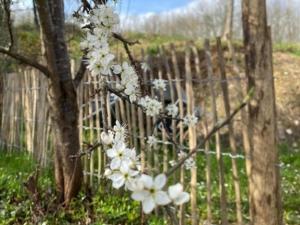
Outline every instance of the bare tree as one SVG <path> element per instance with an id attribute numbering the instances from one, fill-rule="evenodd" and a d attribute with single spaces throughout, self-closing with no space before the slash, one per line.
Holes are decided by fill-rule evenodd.
<path id="1" fill-rule="evenodd" d="M 19 54 L 14 48 L 14 38 L 12 30 L 12 25 L 10 17 L 10 7 L 9 9 L 10 0 L 2 0 L 1 2 L 5 9 L 7 20 L 7 26 L 9 31 L 10 41 L 6 47 L 0 47 L 0 52 L 17 60 L 22 63 L 40 70 L 48 79 L 49 85 L 48 97 L 50 106 L 51 115 L 54 127 L 55 143 L 55 151 L 54 155 L 55 169 L 55 178 L 60 201 L 68 204 L 72 197 L 76 196 L 80 189 L 82 180 L 82 171 L 80 159 L 76 158 L 70 158 L 70 155 L 78 154 L 79 150 L 78 109 L 76 93 L 76 86 L 80 81 L 84 72 L 83 65 L 81 67 L 75 79 L 76 83 L 72 79 L 70 64 L 69 55 L 64 35 L 64 25 L 65 21 L 64 8 L 64 0 L 36 0 L 34 1 L 39 19 L 39 24 L 45 64 L 42 64 L 35 59 L 31 59 Z"/>
<path id="2" fill-rule="evenodd" d="M 276 120 L 275 99 L 273 73 L 272 52 L 272 44 L 270 30 L 267 26 L 266 0 L 243 0 L 242 8 L 243 16 L 243 28 L 244 38 L 246 75 L 248 79 L 248 88 L 254 90 L 254 96 L 249 105 L 248 125 L 249 131 L 250 148 L 246 149 L 247 161 L 247 171 L 249 178 L 250 212 L 251 220 L 251 224 L 268 225 L 281 225 L 282 221 L 280 177 L 279 173 L 276 134 Z"/>

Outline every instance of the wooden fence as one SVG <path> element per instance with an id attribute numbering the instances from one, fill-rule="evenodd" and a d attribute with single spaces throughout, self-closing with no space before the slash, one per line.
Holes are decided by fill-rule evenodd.
<path id="1" fill-rule="evenodd" d="M 95 90 L 99 89 L 99 80 L 86 74 L 78 89 L 78 101 L 80 108 L 80 139 L 82 151 L 89 145 L 98 142 L 104 126 L 102 118 L 107 117 L 107 122 L 109 127 L 113 126 L 116 119 L 125 125 L 128 131 L 128 141 L 131 146 L 135 147 L 140 154 L 143 169 L 147 167 L 147 171 L 167 171 L 173 160 L 177 161 L 179 157 L 172 140 L 186 146 L 187 152 L 197 146 L 197 141 L 207 135 L 210 129 L 221 120 L 227 117 L 243 98 L 244 94 L 244 78 L 240 77 L 240 73 L 234 60 L 224 55 L 219 39 L 212 52 L 208 41 L 205 42 L 204 49 L 197 48 L 194 44 L 190 43 L 181 50 L 177 50 L 173 45 L 161 47 L 156 55 L 146 54 L 142 50 L 139 56 L 140 60 L 148 64 L 150 69 L 143 74 L 144 81 L 148 84 L 145 91 L 156 97 L 165 104 L 172 103 L 178 105 L 180 117 L 195 112 L 201 118 L 198 127 L 186 129 L 182 123 L 170 122 L 169 126 L 170 132 L 159 126 L 155 118 L 151 118 L 145 115 L 141 109 L 109 93 L 95 94 Z M 182 182 L 191 194 L 191 210 L 189 211 L 183 207 L 179 208 L 180 224 L 185 224 L 185 218 L 191 220 L 193 224 L 198 224 L 199 217 L 206 218 L 209 224 L 214 220 L 213 206 L 215 197 L 212 190 L 215 183 L 212 168 L 212 160 L 216 157 L 221 224 L 227 224 L 228 219 L 228 197 L 226 187 L 226 175 L 231 174 L 235 196 L 232 196 L 236 211 L 234 220 L 241 224 L 243 220 L 243 211 L 242 192 L 240 182 L 240 173 L 237 161 L 244 156 L 238 151 L 243 145 L 241 136 L 237 137 L 241 130 L 247 130 L 240 122 L 244 112 L 240 116 L 219 132 L 199 150 L 199 154 L 193 158 L 197 163 L 201 157 L 205 163 L 203 172 L 195 167 L 187 170 L 183 167 L 171 179 Z M 0 136 L 1 145 L 9 150 L 26 150 L 33 153 L 36 158 L 45 166 L 51 159 L 52 152 L 51 131 L 51 125 L 47 100 L 47 80 L 35 70 L 25 70 L 3 76 L 3 100 Z M 107 159 L 101 146 L 95 152 L 84 157 L 84 183 L 93 185 L 102 181 Z M 206 205 L 205 216 L 198 209 L 198 205 L 203 203 L 204 199 L 197 199 L 200 180 L 205 182 L 206 196 Z M 152 88 L 152 81 L 157 78 L 168 79 L 167 92 L 158 92 Z M 153 148 L 147 144 L 147 137 L 155 135 L 160 140 L 161 144 Z M 231 171 L 224 171 L 224 157 L 230 157 L 232 166 Z M 112 84 L 114 79 L 108 78 Z M 230 76 L 226 74 L 230 70 Z"/>

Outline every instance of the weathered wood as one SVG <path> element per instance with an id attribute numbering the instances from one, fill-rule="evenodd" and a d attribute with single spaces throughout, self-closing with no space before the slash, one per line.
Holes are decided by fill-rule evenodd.
<path id="1" fill-rule="evenodd" d="M 180 119 L 184 117 L 184 109 L 182 96 L 183 96 L 180 79 L 180 73 L 178 65 L 178 62 L 176 54 L 175 47 L 172 43 L 170 46 L 171 52 L 171 57 L 173 65 L 173 69 L 175 74 L 176 82 L 175 81 L 176 86 L 176 90 L 178 99 L 179 115 Z M 180 225 L 184 225 L 185 223 L 185 206 L 181 204 L 180 209 L 179 215 L 180 221 Z M 180 122 L 179 125 L 179 141 L 180 145 L 183 145 L 184 139 L 184 128 L 182 122 Z M 180 169 L 180 181 L 184 186 L 185 182 L 185 173 L 183 165 Z"/>
<path id="2" fill-rule="evenodd" d="M 185 86 L 187 97 L 187 114 L 189 115 L 193 115 L 195 107 L 194 96 L 191 69 L 191 49 L 190 45 L 187 45 L 185 53 L 185 73 L 186 81 Z M 197 167 L 192 167 L 191 170 L 190 190 L 191 202 L 191 217 L 192 225 L 198 225 L 198 220 L 197 193 Z M 192 151 L 192 149 L 196 148 L 197 144 L 196 126 L 189 126 L 188 131 L 188 139 L 190 151 Z M 192 159 L 196 162 L 197 161 L 196 156 L 195 154 Z"/>
<path id="3" fill-rule="evenodd" d="M 147 147 L 146 162 L 146 166 L 148 171 L 152 171 L 153 162 L 152 151 L 151 147 L 147 144 L 146 147 Z M 152 119 L 151 117 L 146 115 L 146 136 L 148 137 L 152 135 Z M 149 57 L 145 57 L 145 54 L 144 49 L 141 49 L 141 53 L 142 61 L 146 63 L 149 67 Z M 145 83 L 148 83 L 149 81 L 149 76 L 148 78 L 149 70 L 143 72 L 143 79 Z M 149 95 L 150 93 L 150 86 L 146 91 Z"/>
<path id="4" fill-rule="evenodd" d="M 218 130 L 215 135 L 216 149 L 216 154 L 218 165 L 219 187 L 220 194 L 221 216 L 221 221 L 223 225 L 227 225 L 228 223 L 227 201 L 225 185 L 224 164 L 222 157 L 221 146 L 220 137 L 220 133 Z M 211 54 L 210 50 L 209 41 L 206 39 L 204 44 L 206 60 L 207 70 L 209 81 L 210 90 L 211 98 L 211 103 L 213 119 L 213 127 L 218 121 L 218 117 L 216 101 L 216 95 L 214 87 L 213 77 L 213 73 L 211 59 Z"/>
<path id="5" fill-rule="evenodd" d="M 88 89 L 88 102 L 89 102 L 88 106 L 89 112 L 89 117 L 88 121 L 89 125 L 89 143 L 93 143 L 95 139 L 94 134 L 94 126 L 95 128 L 94 119 L 94 109 L 95 99 L 91 97 L 92 95 L 93 97 L 94 93 L 93 83 L 96 82 L 95 78 L 90 76 L 88 76 L 88 84 L 89 82 Z M 89 168 L 90 166 L 89 182 L 91 187 L 93 186 L 94 170 L 94 164 L 95 166 L 94 159 L 94 152 L 92 152 L 89 157 Z"/>
<path id="6" fill-rule="evenodd" d="M 251 224 L 267 225 L 279 225 L 283 224 L 282 211 L 280 179 L 280 174 L 278 164 L 278 158 L 276 134 L 276 110 L 273 71 L 272 54 L 272 43 L 270 31 L 267 26 L 266 0 L 242 0 L 242 12 L 245 54 L 245 69 L 248 80 L 248 90 L 254 90 L 254 95 L 252 100 L 249 105 L 248 120 L 249 133 L 250 141 L 250 149 L 247 149 L 246 156 L 251 159 L 251 164 L 248 160 L 248 171 L 250 202 L 250 210 Z"/>
<path id="7" fill-rule="evenodd" d="M 160 49 L 160 52 L 164 66 L 166 70 L 166 74 L 168 79 L 168 83 L 170 90 L 171 104 L 175 104 L 176 103 L 175 94 L 175 90 L 172 79 L 173 79 L 170 64 L 168 60 L 168 56 L 167 56 L 164 48 L 163 45 Z M 176 121 L 174 120 L 172 120 L 171 128 L 172 130 L 172 141 L 175 143 L 177 142 L 177 134 Z M 178 157 L 177 158 L 177 153 L 175 144 L 173 144 L 172 146 L 173 150 L 173 159 L 176 161 Z M 176 174 L 174 174 L 174 178 L 176 179 Z"/>
<path id="8" fill-rule="evenodd" d="M 220 38 L 217 38 L 217 45 L 218 61 L 220 73 L 220 77 L 222 81 L 221 83 L 221 87 L 223 96 L 223 100 L 225 109 L 225 113 L 226 117 L 229 117 L 231 112 L 230 100 L 228 87 L 226 71 L 225 66 L 224 57 Z M 236 158 L 232 158 L 232 168 L 234 187 L 235 193 L 236 209 L 237 221 L 239 225 L 243 224 L 242 211 L 241 197 L 240 182 L 237 162 Z M 235 134 L 234 129 L 233 122 L 228 123 L 228 131 L 230 147 L 231 149 L 232 155 L 236 155 L 238 153 L 237 150 L 237 146 L 235 138 Z"/>
<path id="9" fill-rule="evenodd" d="M 167 172 L 168 168 L 168 153 L 169 155 L 168 145 L 164 143 L 167 141 L 167 134 L 164 126 L 162 124 L 161 128 L 162 132 L 162 141 L 164 142 L 162 146 L 163 150 L 163 172 Z M 163 67 L 162 63 L 163 59 L 162 55 L 159 55 L 159 62 L 160 60 L 158 67 L 158 78 L 164 80 L 163 77 Z M 162 104 L 162 108 L 165 109 L 166 105 L 165 106 L 164 90 L 159 90 L 159 100 Z"/>
<path id="10" fill-rule="evenodd" d="M 210 144 L 208 140 L 205 144 L 205 156 L 206 160 L 205 169 L 206 185 L 207 201 L 206 205 L 207 209 L 207 222 L 210 224 L 212 221 L 212 204 L 211 183 L 211 158 L 210 154 L 208 154 L 209 150 L 209 146 Z M 201 122 L 201 126 L 203 131 L 203 135 L 207 137 L 208 131 L 208 123 L 206 113 L 206 91 L 202 86 L 200 89 L 196 88 L 195 99 L 196 102 L 199 102 L 200 106 L 202 120 Z M 195 66 L 196 74 L 197 78 L 202 79 L 203 79 L 201 75 L 201 65 L 197 47 L 193 44 L 192 46 L 192 50 L 193 56 L 195 60 Z"/>

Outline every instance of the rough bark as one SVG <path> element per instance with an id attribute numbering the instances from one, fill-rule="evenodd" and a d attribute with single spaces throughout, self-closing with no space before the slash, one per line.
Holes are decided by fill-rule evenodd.
<path id="1" fill-rule="evenodd" d="M 80 148 L 79 143 L 78 116 L 78 107 L 77 103 L 76 90 L 72 80 L 69 57 L 64 36 L 64 11 L 63 0 L 36 0 L 37 12 L 38 10 L 43 45 L 45 49 L 45 59 L 47 63 L 48 70 L 50 71 L 49 80 L 49 89 L 48 96 L 50 107 L 50 113 L 54 125 L 55 143 L 55 178 L 58 192 L 60 193 L 60 200 L 68 204 L 73 197 L 77 194 L 80 189 L 82 180 L 82 172 L 80 159 L 75 158 L 71 159 L 70 156 L 78 153 Z"/>
<path id="2" fill-rule="evenodd" d="M 250 148 L 246 153 L 251 162 L 248 169 L 250 204 L 251 224 L 260 225 L 278 225 L 282 224 L 281 198 L 280 191 L 280 177 L 278 163 L 278 156 L 276 144 L 276 122 L 275 99 L 272 62 L 272 44 L 269 30 L 267 26 L 266 4 L 265 0 L 243 0 L 242 8 L 243 14 L 243 28 L 244 34 L 245 56 L 246 75 L 248 79 L 248 89 L 254 89 L 255 93 L 253 99 L 249 105 L 248 121 L 249 133 Z"/>

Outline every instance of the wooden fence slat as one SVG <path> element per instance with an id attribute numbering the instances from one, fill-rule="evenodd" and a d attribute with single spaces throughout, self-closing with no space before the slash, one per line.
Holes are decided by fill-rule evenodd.
<path id="1" fill-rule="evenodd" d="M 162 141 L 164 142 L 162 146 L 163 150 L 163 172 L 167 172 L 168 168 L 168 158 L 169 158 L 168 154 L 169 152 L 168 145 L 164 143 L 167 141 L 167 134 L 164 126 L 163 125 L 161 126 L 162 132 Z M 159 56 L 159 61 L 160 61 L 158 65 L 158 78 L 163 80 L 163 61 L 162 63 L 163 58 L 161 54 Z M 165 99 L 164 95 L 165 91 L 164 90 L 160 90 L 159 93 L 159 100 L 162 104 L 162 108 L 165 109 Z"/>
<path id="2" fill-rule="evenodd" d="M 187 97 L 187 114 L 189 115 L 193 115 L 195 110 L 194 95 L 192 80 L 191 67 L 191 50 L 190 45 L 186 45 L 185 56 L 185 71 L 186 81 L 185 85 Z M 191 174 L 191 178 L 190 182 L 191 190 L 190 197 L 191 195 L 191 219 L 192 225 L 198 225 L 198 221 L 197 192 L 197 167 L 194 167 L 190 170 Z M 196 126 L 189 126 L 188 131 L 188 139 L 190 151 L 193 151 L 194 147 L 195 149 L 197 145 Z M 194 153 L 193 159 L 196 163 L 196 156 Z"/>
<path id="3" fill-rule="evenodd" d="M 234 158 L 231 159 L 232 163 L 232 169 L 234 186 L 235 194 L 236 207 L 237 221 L 239 225 L 243 224 L 242 212 L 241 197 L 240 182 L 238 169 L 237 160 Z M 221 79 L 223 81 L 227 81 L 227 77 L 225 67 L 224 57 L 222 48 L 221 39 L 217 37 L 217 42 L 218 62 L 220 71 Z M 227 82 L 221 82 L 221 87 L 222 91 L 226 117 L 229 117 L 231 112 L 230 100 L 229 95 L 228 84 Z M 235 155 L 237 154 L 237 146 L 234 135 L 235 134 L 234 129 L 233 122 L 228 123 L 228 130 L 230 146 L 232 154 Z"/>
<path id="4" fill-rule="evenodd" d="M 221 221 L 223 225 L 227 225 L 228 224 L 227 201 L 225 185 L 224 165 L 221 152 L 220 132 L 219 131 L 215 133 L 216 149 L 216 154 L 218 166 L 219 184 L 220 195 L 221 215 Z M 211 54 L 210 49 L 209 42 L 206 38 L 204 46 L 206 58 L 207 68 L 208 77 L 210 81 L 209 83 L 211 96 L 212 103 L 211 108 L 212 106 L 213 122 L 213 126 L 218 122 L 218 118 L 216 100 L 216 95 L 214 87 L 213 78 L 213 73 L 211 59 Z"/>
<path id="5" fill-rule="evenodd" d="M 171 58 L 175 75 L 176 80 L 175 85 L 176 83 L 176 89 L 178 101 L 179 111 L 179 117 L 182 118 L 184 117 L 183 95 L 180 79 L 180 73 L 178 65 L 178 62 L 176 54 L 175 47 L 172 43 L 170 46 L 171 52 Z M 182 145 L 184 144 L 184 129 L 183 124 L 181 121 L 178 126 L 179 126 L 179 144 Z M 184 225 L 185 223 L 185 206 L 181 204 L 180 209 L 179 215 L 180 221 L 180 225 Z M 183 186 L 185 185 L 185 175 L 184 166 L 181 166 L 180 171 L 180 181 Z"/>
<path id="6" fill-rule="evenodd" d="M 92 116 L 94 112 L 94 99 L 93 99 L 90 97 L 94 94 L 93 87 L 94 78 L 93 78 L 90 76 L 88 76 L 88 84 L 89 82 L 88 89 L 88 96 L 89 102 L 88 106 L 89 112 L 89 118 L 88 120 L 90 132 L 89 135 L 89 143 L 93 143 L 95 139 L 94 136 L 94 130 L 93 128 L 95 127 L 94 122 L 94 116 Z M 94 153 L 93 151 L 90 155 L 89 160 L 90 174 L 89 178 L 91 187 L 93 186 L 94 172 Z"/>
<path id="7" fill-rule="evenodd" d="M 175 93 L 174 86 L 172 80 L 173 79 L 171 70 L 167 55 L 166 54 L 165 48 L 162 46 L 160 49 L 160 54 L 162 58 L 163 63 L 166 70 L 166 74 L 167 74 L 169 88 L 170 90 L 171 104 L 175 104 L 176 102 L 175 97 Z M 171 124 L 172 134 L 172 139 L 174 143 L 176 143 L 177 141 L 176 139 L 177 135 L 176 120 L 172 120 Z M 173 159 L 176 161 L 178 157 L 177 156 L 176 146 L 173 143 L 172 147 L 173 151 Z M 176 179 L 176 174 L 174 174 L 174 178 Z"/>
<path id="8" fill-rule="evenodd" d="M 206 189 L 206 196 L 207 200 L 206 204 L 207 212 L 207 217 L 206 219 L 209 225 L 212 223 L 212 203 L 211 182 L 211 158 L 210 154 L 208 154 L 210 148 L 209 147 L 210 143 L 207 141 L 204 148 L 205 150 L 205 154 L 206 162 L 205 167 Z M 206 114 L 207 114 L 206 109 L 206 103 L 205 99 L 206 91 L 203 86 L 201 89 L 197 90 L 199 94 L 195 94 L 195 95 L 197 99 L 199 98 L 201 114 L 202 119 L 201 124 L 203 131 L 203 135 L 207 137 L 208 131 L 208 121 Z M 201 67 L 200 60 L 197 47 L 193 44 L 192 46 L 192 50 L 193 56 L 195 60 L 195 66 L 196 74 L 197 78 L 201 79 L 202 78 L 201 73 Z"/>

